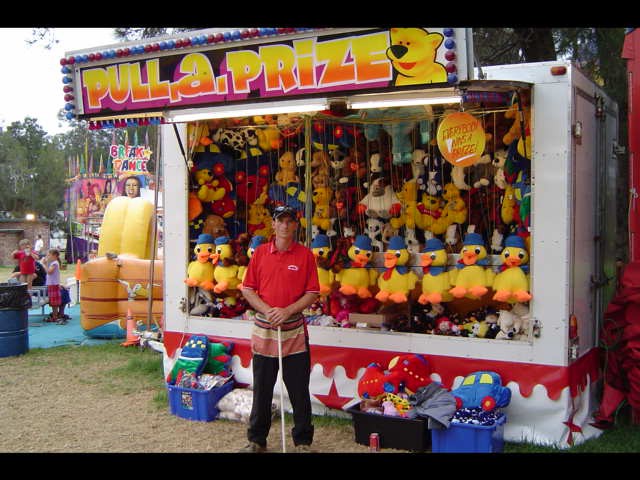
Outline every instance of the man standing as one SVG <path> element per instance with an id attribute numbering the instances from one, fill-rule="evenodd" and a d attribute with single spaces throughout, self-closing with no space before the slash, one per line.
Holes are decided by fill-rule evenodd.
<path id="1" fill-rule="evenodd" d="M 248 266 L 242 289 L 243 296 L 257 312 L 252 331 L 251 342 L 253 357 L 253 401 L 247 437 L 250 443 L 241 451 L 249 453 L 267 452 L 267 439 L 271 425 L 271 407 L 279 366 L 278 341 L 278 329 L 281 329 L 283 378 L 293 410 L 294 426 L 291 432 L 296 451 L 302 452 L 310 451 L 314 431 L 309 390 L 310 368 L 310 354 L 307 328 L 302 311 L 316 301 L 319 293 L 319 284 L 315 259 L 311 250 L 296 241 L 298 222 L 296 211 L 287 205 L 275 208 L 273 215 L 274 238 L 269 242 L 261 245 L 254 251 Z"/>
<path id="2" fill-rule="evenodd" d="M 34 244 L 34 250 L 35 252 L 39 257 L 41 259 L 45 256 L 44 247 L 44 242 L 41 234 L 38 234 L 36 240 Z"/>

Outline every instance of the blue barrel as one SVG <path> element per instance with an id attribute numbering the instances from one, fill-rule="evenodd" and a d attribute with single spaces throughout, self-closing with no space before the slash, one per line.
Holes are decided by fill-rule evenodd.
<path id="1" fill-rule="evenodd" d="M 31 299 L 28 292 L 27 284 L 14 284 L 0 283 L 0 357 L 14 356 L 27 353 L 29 349 L 28 330 L 28 310 L 31 305 Z"/>

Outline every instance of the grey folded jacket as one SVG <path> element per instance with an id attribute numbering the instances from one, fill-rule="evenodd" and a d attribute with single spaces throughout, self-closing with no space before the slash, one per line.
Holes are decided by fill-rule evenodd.
<path id="1" fill-rule="evenodd" d="M 412 395 L 408 396 L 408 401 L 413 408 L 408 411 L 408 418 L 424 417 L 428 420 L 427 424 L 429 429 L 442 429 L 449 428 L 450 422 L 456 410 L 456 401 L 452 394 L 436 382 L 432 382 L 431 384 L 421 387 Z"/>

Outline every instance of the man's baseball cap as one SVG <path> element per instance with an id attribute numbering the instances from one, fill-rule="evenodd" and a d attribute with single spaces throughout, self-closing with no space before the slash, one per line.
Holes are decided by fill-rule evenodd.
<path id="1" fill-rule="evenodd" d="M 298 222 L 297 211 L 289 205 L 282 205 L 284 206 L 279 206 L 274 209 L 272 217 L 274 221 L 284 216 L 288 216 L 294 220 Z"/>

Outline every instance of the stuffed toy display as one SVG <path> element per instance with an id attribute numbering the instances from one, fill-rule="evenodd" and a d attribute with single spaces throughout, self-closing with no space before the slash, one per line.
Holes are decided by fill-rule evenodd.
<path id="1" fill-rule="evenodd" d="M 318 276 L 320 287 L 320 295 L 327 296 L 331 293 L 333 283 L 335 279 L 334 273 L 330 268 L 330 256 L 331 252 L 329 239 L 326 235 L 320 234 L 314 238 L 311 247 L 312 251 L 316 259 Z"/>
<path id="2" fill-rule="evenodd" d="M 493 283 L 493 289 L 495 292 L 493 299 L 499 301 L 513 303 L 529 301 L 532 297 L 529 291 L 528 268 L 528 253 L 523 239 L 515 235 L 511 235 L 505 241 L 505 246 L 500 256 L 502 263 L 501 270 L 496 276 Z"/>
<path id="3" fill-rule="evenodd" d="M 452 300 L 453 296 L 448 292 L 451 287 L 449 273 L 446 269 L 448 257 L 443 244 L 438 238 L 432 238 L 427 241 L 421 256 L 421 265 L 423 269 L 422 286 L 422 292 L 418 300 L 419 303 L 425 305 L 429 303 L 437 304 Z"/>
<path id="4" fill-rule="evenodd" d="M 372 258 L 372 247 L 371 240 L 367 237 L 363 235 L 358 235 L 355 240 L 354 244 L 348 249 L 348 255 L 350 262 L 336 274 L 336 279 L 340 284 L 339 291 L 345 295 L 356 295 L 361 298 L 369 298 L 373 297 L 370 287 L 376 283 L 377 271 L 373 268 L 367 267 Z"/>
<path id="5" fill-rule="evenodd" d="M 414 287 L 418 279 L 417 275 L 406 265 L 409 261 L 410 255 L 404 243 L 403 237 L 395 236 L 391 240 L 387 249 L 384 254 L 384 263 L 385 271 L 378 277 L 377 282 L 380 291 L 374 297 L 381 302 L 385 302 L 390 301 L 397 304 L 407 302 L 409 293 Z"/>
<path id="6" fill-rule="evenodd" d="M 296 239 L 314 252 L 320 284 L 320 300 L 303 313 L 309 322 L 321 319 L 323 325 L 359 328 L 364 322 L 350 322 L 351 314 L 392 314 L 384 327 L 394 331 L 480 338 L 499 337 L 499 315 L 477 314 L 480 308 L 509 311 L 510 305 L 527 305 L 531 298 L 528 264 L 531 240 L 531 115 L 528 92 L 520 90 L 510 105 L 507 95 L 497 109 L 478 113 L 486 143 L 475 164 L 458 165 L 443 153 L 435 131 L 453 107 L 425 106 L 340 112 L 330 110 L 312 115 L 311 122 L 301 113 L 222 119 L 196 123 L 188 126 L 189 197 L 188 201 L 189 239 L 194 255 L 187 267 L 190 309 L 193 315 L 235 317 L 244 316 L 248 307 L 240 288 L 253 249 L 274 237 L 271 213 L 276 206 L 287 205 L 295 209 L 300 223 Z M 466 307 L 470 300 L 479 304 L 472 313 Z M 454 131 L 445 140 L 458 141 Z M 480 103 L 473 108 L 488 109 Z"/>
<path id="7" fill-rule="evenodd" d="M 468 233 L 465 237 L 463 243 L 463 247 L 460 253 L 460 259 L 456 265 L 456 269 L 451 271 L 453 288 L 448 291 L 456 298 L 462 298 L 466 296 L 473 299 L 478 299 L 487 293 L 493 282 L 494 275 L 491 269 L 487 268 L 488 264 L 487 253 L 482 237 L 476 233 Z"/>
<path id="8" fill-rule="evenodd" d="M 214 290 L 214 267 L 210 261 L 210 257 L 215 248 L 215 240 L 210 234 L 200 234 L 193 250 L 196 256 L 195 260 L 189 263 L 187 274 L 186 284 L 191 287 L 199 287 L 208 290 Z"/>
<path id="9" fill-rule="evenodd" d="M 214 277 L 216 284 L 214 287 L 214 292 L 219 294 L 236 290 L 240 280 L 238 277 L 238 266 L 235 262 L 234 257 L 234 253 L 228 237 L 220 237 L 215 240 L 215 249 L 210 256 L 211 261 L 214 266 Z"/>

